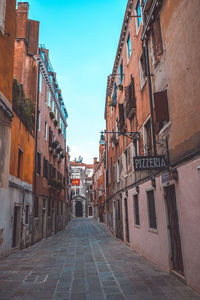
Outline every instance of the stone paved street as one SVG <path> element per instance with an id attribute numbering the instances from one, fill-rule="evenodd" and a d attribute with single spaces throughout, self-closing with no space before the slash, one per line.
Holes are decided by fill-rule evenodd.
<path id="1" fill-rule="evenodd" d="M 91 219 L 73 219 L 69 224 L 65 230 L 40 242 L 29 248 L 11 255 L 8 257 L 0 260 L 0 300 L 14 299 L 25 300 L 34 299 L 46 299 L 99 300 L 104 299 L 111 300 L 130 299 L 147 300 L 156 299 L 161 300 L 168 299 L 185 300 L 191 300 L 200 299 L 193 291 L 171 275 L 161 271 L 159 268 L 136 253 L 123 243 L 112 236 L 107 230 L 105 226 L 97 223 Z"/>

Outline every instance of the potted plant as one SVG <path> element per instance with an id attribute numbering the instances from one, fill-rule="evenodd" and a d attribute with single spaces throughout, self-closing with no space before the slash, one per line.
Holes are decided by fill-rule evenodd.
<path id="1" fill-rule="evenodd" d="M 123 85 L 121 84 L 119 84 L 118 87 L 120 91 L 123 91 Z"/>
<path id="2" fill-rule="evenodd" d="M 55 116 L 53 112 L 51 110 L 50 113 L 50 118 L 53 119 L 55 118 Z"/>
<path id="3" fill-rule="evenodd" d="M 55 148 L 58 146 L 59 142 L 55 140 L 55 141 L 52 142 L 52 147 Z"/>
<path id="4" fill-rule="evenodd" d="M 49 147 L 49 152 L 52 153 L 53 153 L 53 148 L 51 147 Z"/>
<path id="5" fill-rule="evenodd" d="M 58 128 L 58 133 L 61 134 L 62 132 L 61 128 Z"/>
<path id="6" fill-rule="evenodd" d="M 57 126 L 58 124 L 58 122 L 55 118 L 54 123 L 54 125 Z"/>

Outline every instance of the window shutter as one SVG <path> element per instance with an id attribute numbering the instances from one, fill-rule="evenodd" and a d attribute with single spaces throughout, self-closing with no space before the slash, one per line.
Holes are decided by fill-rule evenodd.
<path id="1" fill-rule="evenodd" d="M 130 95 L 131 99 L 129 100 L 134 101 L 136 97 L 135 96 L 135 90 L 134 79 L 135 78 L 131 77 L 130 91 Z"/>
<path id="2" fill-rule="evenodd" d="M 163 52 L 162 38 L 161 31 L 160 22 L 159 18 L 157 19 L 156 20 L 153 25 L 154 41 L 155 45 L 156 59 L 159 59 Z"/>
<path id="3" fill-rule="evenodd" d="M 167 90 L 163 91 L 154 93 L 154 98 L 155 116 L 155 122 L 161 123 L 159 122 L 169 121 L 169 116 L 168 103 Z"/>
<path id="4" fill-rule="evenodd" d="M 124 123 L 124 111 L 123 104 L 118 104 L 119 112 L 119 121 L 120 127 L 122 127 Z"/>
<path id="5" fill-rule="evenodd" d="M 144 76 L 147 76 L 146 59 L 145 58 L 145 47 L 143 47 L 142 54 L 142 67 L 144 74 Z"/>
<path id="6" fill-rule="evenodd" d="M 45 177 L 45 157 L 43 157 L 43 177 Z"/>
<path id="7" fill-rule="evenodd" d="M 128 102 L 129 100 L 129 86 L 125 87 L 125 102 Z"/>

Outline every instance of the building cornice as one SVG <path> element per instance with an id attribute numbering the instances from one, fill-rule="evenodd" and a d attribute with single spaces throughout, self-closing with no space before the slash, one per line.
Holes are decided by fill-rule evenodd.
<path id="1" fill-rule="evenodd" d="M 38 55 L 34 55 L 34 57 L 37 62 L 40 66 L 40 69 L 48 86 L 51 93 L 59 111 L 62 118 L 63 122 L 66 128 L 68 125 L 65 118 L 65 117 L 61 108 L 58 100 L 52 83 L 49 76 L 49 73 L 43 60 L 41 56 L 41 54 L 36 54 Z"/>

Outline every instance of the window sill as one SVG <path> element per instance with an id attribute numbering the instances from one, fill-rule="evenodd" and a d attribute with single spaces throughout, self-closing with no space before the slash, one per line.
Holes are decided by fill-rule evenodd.
<path id="1" fill-rule="evenodd" d="M 134 228 L 139 229 L 141 229 L 140 225 L 136 225 L 135 223 Z"/>
<path id="2" fill-rule="evenodd" d="M 157 229 L 149 228 L 148 231 L 155 234 L 158 234 L 158 230 Z"/>

